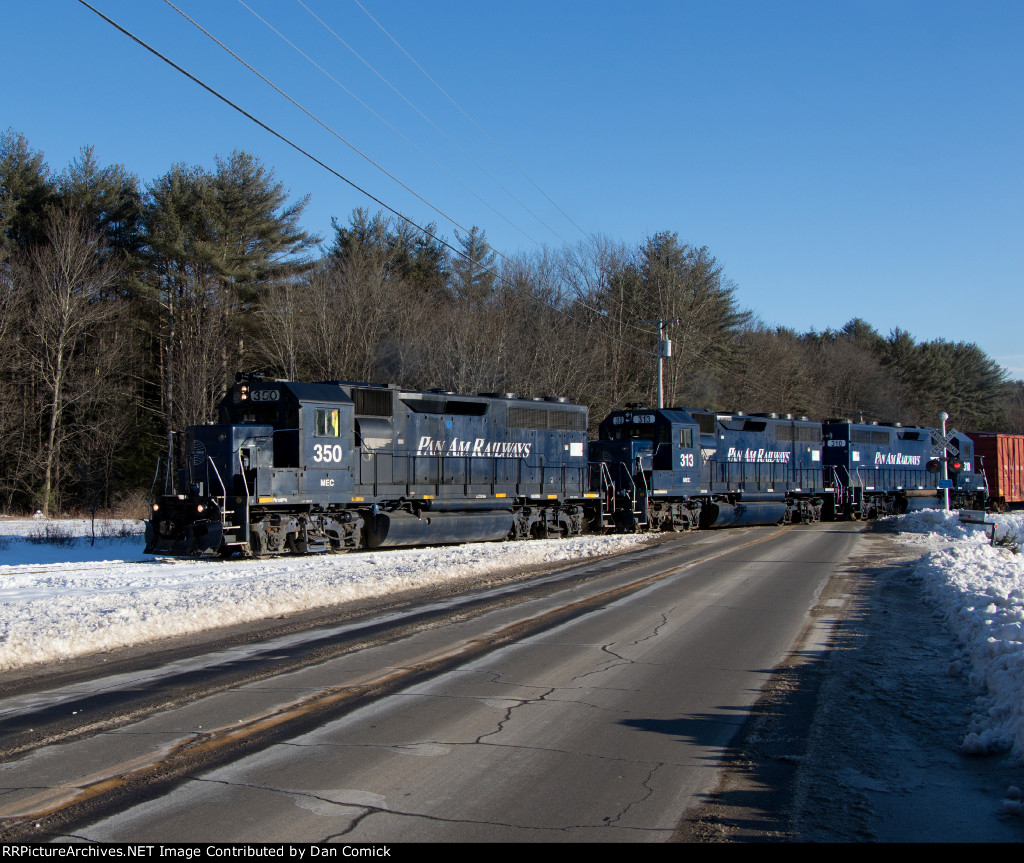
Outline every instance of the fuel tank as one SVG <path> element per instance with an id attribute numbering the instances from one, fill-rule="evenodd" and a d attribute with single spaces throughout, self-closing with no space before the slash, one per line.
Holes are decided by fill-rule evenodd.
<path id="1" fill-rule="evenodd" d="M 702 528 L 714 528 L 730 526 L 770 525 L 780 523 L 786 515 L 786 506 L 784 502 L 766 501 L 762 502 L 743 502 L 732 505 L 725 503 L 713 503 L 704 507 L 701 512 L 700 524 Z"/>
<path id="2" fill-rule="evenodd" d="M 411 545 L 433 545 L 502 540 L 509 536 L 513 527 L 513 515 L 510 509 L 490 511 L 448 512 L 426 511 L 421 513 L 419 517 L 403 511 L 378 513 L 366 520 L 366 544 L 368 548 L 376 548 Z"/>

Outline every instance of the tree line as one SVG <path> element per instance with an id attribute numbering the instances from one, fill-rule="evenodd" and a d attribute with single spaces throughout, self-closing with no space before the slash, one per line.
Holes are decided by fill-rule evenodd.
<path id="1" fill-rule="evenodd" d="M 210 421 L 237 369 L 290 379 L 393 382 L 410 388 L 568 396 L 591 407 L 592 422 L 624 403 L 654 404 L 656 329 L 639 321 L 674 318 L 674 356 L 666 362 L 665 404 L 935 425 L 938 410 L 947 410 L 957 428 L 1024 432 L 1024 389 L 974 344 L 941 340 L 920 343 L 902 329 L 883 336 L 860 318 L 821 333 L 766 326 L 739 305 L 736 288 L 708 248 L 689 245 L 667 230 L 633 245 L 599 237 L 568 247 L 515 256 L 499 255 L 478 227 L 445 241 L 431 224 L 421 231 L 393 217 L 357 208 L 324 239 L 300 227 L 307 199 L 292 200 L 270 169 L 245 151 L 215 159 L 212 168 L 179 164 L 145 185 L 123 165 L 100 165 L 90 147 L 57 175 L 22 135 L 10 130 L 0 135 L 0 375 L 7 395 L 0 403 L 0 510 L 53 513 L 86 507 L 111 508 L 137 499 L 148 490 L 157 458 L 180 447 L 185 426 Z"/>

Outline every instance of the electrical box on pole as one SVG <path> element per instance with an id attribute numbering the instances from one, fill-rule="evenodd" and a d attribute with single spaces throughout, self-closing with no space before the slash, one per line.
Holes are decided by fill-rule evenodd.
<path id="1" fill-rule="evenodd" d="M 653 320 L 641 320 L 640 323 L 658 324 L 658 342 L 656 355 L 657 361 L 657 380 L 658 398 L 657 405 L 658 409 L 664 409 L 664 378 L 663 367 L 664 359 L 672 357 L 671 342 L 665 335 L 665 326 L 669 324 L 679 324 L 682 320 L 677 318 L 670 320 L 659 319 Z"/>

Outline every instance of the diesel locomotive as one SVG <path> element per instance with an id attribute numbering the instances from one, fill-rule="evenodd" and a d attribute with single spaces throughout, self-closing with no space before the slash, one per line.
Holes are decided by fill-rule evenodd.
<path id="1" fill-rule="evenodd" d="M 591 487 L 587 457 L 587 408 L 561 399 L 521 399 L 512 393 L 466 396 L 443 391 L 415 392 L 395 386 L 341 381 L 311 383 L 265 380 L 253 375 L 240 375 L 219 406 L 219 423 L 186 429 L 186 465 L 173 473 L 166 458 L 158 468 L 151 517 L 147 525 L 146 552 L 175 555 L 264 555 L 573 535 L 584 531 L 585 504 L 599 496 Z"/>
<path id="2" fill-rule="evenodd" d="M 599 440 L 590 443 L 590 458 L 601 466 L 606 487 L 613 488 L 613 520 L 620 529 L 682 529 L 831 520 L 838 518 L 874 518 L 938 504 L 941 460 L 934 453 L 938 435 L 933 429 L 858 423 L 845 419 L 820 423 L 790 415 L 729 413 L 674 409 L 613 411 L 599 426 Z M 973 442 L 955 430 L 948 435 L 953 457 L 947 458 L 951 504 L 955 507 L 984 508 L 986 492 L 985 476 L 973 470 Z"/>
<path id="3" fill-rule="evenodd" d="M 938 433 L 931 429 L 830 420 L 822 423 L 790 415 L 729 413 L 682 408 L 613 410 L 600 424 L 598 440 L 587 442 L 588 408 L 561 398 L 519 398 L 513 393 L 468 395 L 349 381 L 300 383 L 240 374 L 219 406 L 219 422 L 186 430 L 186 465 L 173 472 L 167 458 L 158 467 L 146 537 L 146 552 L 165 555 L 267 555 L 577 535 L 584 532 L 692 529 L 875 517 L 936 505 L 945 484 L 955 507 L 983 508 L 987 490 L 984 474 L 973 470 L 973 441 L 953 430 L 947 437 L 949 481 L 939 481 Z"/>

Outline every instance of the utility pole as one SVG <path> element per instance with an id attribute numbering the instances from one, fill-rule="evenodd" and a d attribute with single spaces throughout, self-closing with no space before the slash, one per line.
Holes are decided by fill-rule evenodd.
<path id="1" fill-rule="evenodd" d="M 946 425 L 949 415 L 943 411 L 938 414 L 941 424 L 941 429 L 943 440 L 943 450 L 941 460 L 942 471 L 944 511 L 949 511 L 948 455 L 948 445 Z"/>
<path id="2" fill-rule="evenodd" d="M 676 325 L 681 323 L 681 318 L 666 320 L 662 319 L 652 320 L 640 320 L 639 323 L 652 324 L 658 324 L 657 374 L 658 392 L 658 402 L 657 406 L 659 410 L 664 408 L 663 375 L 663 367 L 664 359 L 671 356 L 671 341 L 665 337 L 665 325 Z"/>

